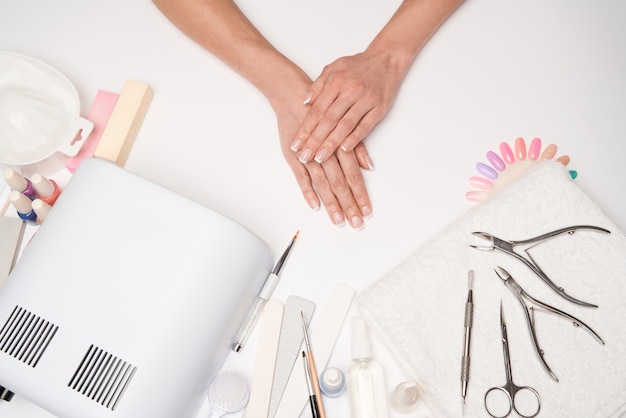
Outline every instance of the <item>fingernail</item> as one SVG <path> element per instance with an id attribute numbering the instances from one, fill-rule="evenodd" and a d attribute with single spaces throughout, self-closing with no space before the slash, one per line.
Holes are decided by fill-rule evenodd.
<path id="1" fill-rule="evenodd" d="M 311 100 L 313 95 L 313 91 L 309 90 L 311 91 L 308 91 L 303 102 L 304 105 L 307 105 Z"/>
<path id="2" fill-rule="evenodd" d="M 362 211 L 362 215 L 366 218 L 371 218 L 372 214 L 372 212 L 369 206 L 363 206 L 361 210 Z"/>
<path id="3" fill-rule="evenodd" d="M 310 208 L 316 211 L 319 209 L 319 205 L 316 200 L 311 199 L 309 202 Z"/>
<path id="4" fill-rule="evenodd" d="M 374 166 L 373 162 L 370 157 L 371 156 L 367 155 L 365 157 L 366 163 L 370 171 L 374 170 Z"/>
<path id="5" fill-rule="evenodd" d="M 312 154 L 312 150 L 310 148 L 306 148 L 302 153 L 299 158 L 299 161 L 304 164 L 308 162 L 310 159 Z"/>
<path id="6" fill-rule="evenodd" d="M 352 219 L 352 225 L 353 229 L 358 230 L 362 230 L 364 227 L 362 219 L 358 216 L 353 216 Z"/>
<path id="7" fill-rule="evenodd" d="M 319 163 L 321 163 L 324 159 L 326 156 L 328 152 L 326 149 L 321 149 L 317 154 L 315 157 L 315 161 Z"/>
<path id="8" fill-rule="evenodd" d="M 345 152 L 347 152 L 349 149 L 349 145 L 347 144 L 343 144 L 341 147 L 341 149 Z"/>
<path id="9" fill-rule="evenodd" d="M 333 216 L 335 225 L 340 227 L 344 225 L 344 217 L 341 213 L 337 212 L 335 212 Z"/>
<path id="10" fill-rule="evenodd" d="M 296 139 L 292 144 L 290 148 L 292 151 L 297 152 L 302 144 L 302 140 L 300 139 Z"/>

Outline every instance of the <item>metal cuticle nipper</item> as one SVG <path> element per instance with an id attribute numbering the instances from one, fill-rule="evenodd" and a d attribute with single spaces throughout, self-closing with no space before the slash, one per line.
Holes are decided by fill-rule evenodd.
<path id="1" fill-rule="evenodd" d="M 497 250 L 510 255 L 521 261 L 558 294 L 569 301 L 587 307 L 597 307 L 597 305 L 581 301 L 567 294 L 562 287 L 556 285 L 544 272 L 533 258 L 529 252 L 530 249 L 539 244 L 553 238 L 566 233 L 570 235 L 579 230 L 585 230 L 603 233 L 610 233 L 610 231 L 600 227 L 588 225 L 577 225 L 558 229 L 553 231 L 530 239 L 514 241 L 510 240 L 504 240 L 485 232 L 474 232 L 471 234 L 490 241 L 492 245 L 486 246 L 469 245 L 474 248 L 487 251 Z M 527 257 L 514 250 L 520 248 L 525 246 L 521 250 Z"/>
<path id="2" fill-rule="evenodd" d="M 577 318 L 554 307 L 540 301 L 527 294 L 506 270 L 500 267 L 496 267 L 495 271 L 501 280 L 502 279 L 507 288 L 516 296 L 523 308 L 533 344 L 536 352 L 544 368 L 551 378 L 558 382 L 558 378 L 550 368 L 544 358 L 544 352 L 539 346 L 534 326 L 534 315 L 530 315 L 536 310 L 543 311 L 554 314 L 567 320 L 572 322 L 574 326 L 582 328 L 601 344 L 604 345 L 604 341 L 596 332 L 583 322 Z M 528 306 L 524 299 L 532 302 L 534 306 Z"/>

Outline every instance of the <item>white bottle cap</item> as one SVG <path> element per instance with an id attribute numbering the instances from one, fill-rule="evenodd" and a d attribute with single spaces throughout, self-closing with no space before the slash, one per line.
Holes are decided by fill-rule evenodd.
<path id="1" fill-rule="evenodd" d="M 28 185 L 27 180 L 21 175 L 10 168 L 6 168 L 3 172 L 3 176 L 8 185 L 14 190 L 23 191 L 27 189 Z"/>
<path id="2" fill-rule="evenodd" d="M 412 412 L 417 408 L 419 399 L 419 389 L 417 383 L 413 381 L 407 381 L 399 383 L 390 395 L 389 400 L 392 407 L 398 412 L 405 414 Z"/>
<path id="3" fill-rule="evenodd" d="M 23 194 L 16 190 L 14 190 L 9 193 L 9 199 L 17 211 L 22 214 L 29 214 L 32 210 L 32 201 L 27 197 Z"/>
<path id="4" fill-rule="evenodd" d="M 365 321 L 359 316 L 351 318 L 351 324 L 352 342 L 351 347 L 352 359 L 369 359 L 372 355 L 371 345 L 368 336 L 368 330 Z"/>
<path id="5" fill-rule="evenodd" d="M 338 397 L 344 392 L 346 387 L 346 383 L 344 375 L 341 370 L 335 367 L 331 367 L 323 371 L 320 377 L 320 389 L 322 393 L 326 396 L 331 397 Z"/>
<path id="6" fill-rule="evenodd" d="M 43 221 L 47 216 L 51 208 L 52 207 L 40 199 L 36 199 L 32 201 L 32 209 L 41 221 Z"/>
<path id="7" fill-rule="evenodd" d="M 35 172 L 30 179 L 37 193 L 41 196 L 46 197 L 51 196 L 54 192 L 54 187 L 51 182 L 40 174 Z"/>

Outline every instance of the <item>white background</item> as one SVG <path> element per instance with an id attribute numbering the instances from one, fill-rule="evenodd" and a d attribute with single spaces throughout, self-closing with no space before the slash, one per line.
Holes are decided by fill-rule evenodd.
<path id="1" fill-rule="evenodd" d="M 333 226 L 324 211 L 313 212 L 306 205 L 279 149 L 275 116 L 263 97 L 249 84 L 178 31 L 149 1 L 0 0 L 0 50 L 22 53 L 47 62 L 67 76 L 77 87 L 84 116 L 98 89 L 119 92 L 127 78 L 150 83 L 155 96 L 125 168 L 229 216 L 262 237 L 278 256 L 297 229 L 301 234 L 274 297 L 284 301 L 293 294 L 315 301 L 320 312 L 337 283 L 346 283 L 358 291 L 379 278 L 474 205 L 463 197 L 471 187 L 466 180 L 477 173 L 474 166 L 503 141 L 513 145 L 515 137 L 540 137 L 545 145 L 552 143 L 571 158 L 570 168 L 578 172 L 577 182 L 623 231 L 626 227 L 626 201 L 624 197 L 626 109 L 626 28 L 623 24 L 626 3 L 618 0 L 567 0 L 540 1 L 467 0 L 445 24 L 418 56 L 389 115 L 366 140 L 376 169 L 365 174 L 375 213 L 360 232 Z M 243 0 L 237 3 L 272 42 L 314 78 L 334 58 L 362 51 L 394 11 L 400 1 L 316 0 Z M 18 396 L 10 403 L 0 404 L 0 417 L 51 417 Z M 386 349 L 375 340 L 375 355 L 385 367 L 388 391 L 405 378 Z M 257 341 L 254 333 L 245 352 L 231 355 L 224 367 L 251 374 Z M 349 329 L 346 323 L 329 364 L 345 369 L 349 361 Z M 326 402 L 328 416 L 348 416 L 349 402 L 346 395 Z"/>

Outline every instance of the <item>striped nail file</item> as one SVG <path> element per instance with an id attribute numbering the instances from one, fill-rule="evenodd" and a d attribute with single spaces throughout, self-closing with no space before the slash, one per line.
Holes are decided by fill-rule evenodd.
<path id="1" fill-rule="evenodd" d="M 312 316 L 315 309 L 315 304 L 310 301 L 294 295 L 292 295 L 287 300 L 285 304 L 279 340 L 271 393 L 270 403 L 267 418 L 273 418 L 277 410 L 295 363 L 298 359 L 304 338 L 301 313 L 302 311 L 306 323 L 308 324 Z"/>

